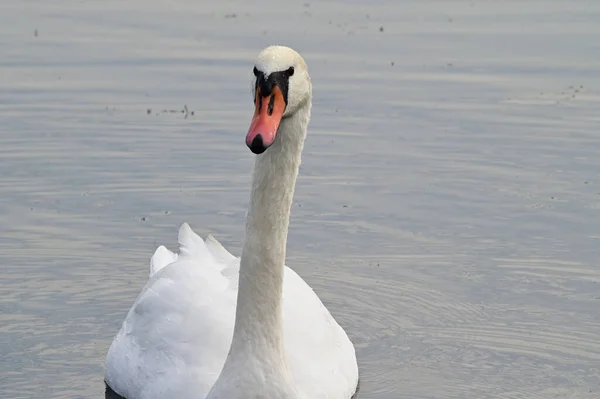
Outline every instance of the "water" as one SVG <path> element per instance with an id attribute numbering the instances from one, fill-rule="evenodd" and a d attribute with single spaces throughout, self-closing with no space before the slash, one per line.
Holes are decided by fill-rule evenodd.
<path id="1" fill-rule="evenodd" d="M 241 245 L 253 157 L 243 143 L 253 109 L 249 91 L 252 59 L 267 44 L 287 44 L 299 50 L 308 62 L 314 84 L 314 108 L 294 205 L 287 262 L 312 285 L 356 344 L 362 381 L 360 398 L 598 398 L 600 394 L 600 73 L 600 3 L 592 1 L 535 2 L 433 1 L 262 2 L 259 6 L 238 1 L 206 2 L 201 1 L 4 1 L 0 7 L 0 215 L 0 300 L 0 398 L 103 398 L 103 364 L 108 345 L 147 278 L 149 257 L 159 243 L 175 248 L 177 229 L 185 220 L 202 235 L 212 233 L 237 255 Z"/>

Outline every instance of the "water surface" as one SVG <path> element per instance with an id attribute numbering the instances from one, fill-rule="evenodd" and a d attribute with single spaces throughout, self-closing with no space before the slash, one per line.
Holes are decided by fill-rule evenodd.
<path id="1" fill-rule="evenodd" d="M 147 278 L 149 257 L 160 243 L 175 249 L 177 229 L 185 220 L 202 235 L 212 233 L 237 255 L 241 244 L 253 157 L 243 143 L 253 109 L 249 91 L 252 59 L 266 44 L 287 44 L 299 50 L 308 62 L 314 86 L 314 108 L 294 204 L 287 263 L 312 285 L 355 342 L 362 376 L 361 398 L 597 398 L 600 394 L 600 78 L 600 3 L 592 1 L 518 2 L 458 1 L 377 1 L 263 2 L 258 5 L 237 1 L 206 2 L 201 1 L 4 1 L 0 7 L 0 215 L 0 304 L 0 398 L 103 398 L 103 361 L 113 336 Z"/>

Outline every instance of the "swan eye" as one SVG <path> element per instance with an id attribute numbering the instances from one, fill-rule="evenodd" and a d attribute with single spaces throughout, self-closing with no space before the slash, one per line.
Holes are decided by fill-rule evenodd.
<path id="1" fill-rule="evenodd" d="M 286 73 L 288 76 L 289 77 L 293 76 L 295 71 L 294 67 L 293 66 L 289 68 L 286 72 Z"/>

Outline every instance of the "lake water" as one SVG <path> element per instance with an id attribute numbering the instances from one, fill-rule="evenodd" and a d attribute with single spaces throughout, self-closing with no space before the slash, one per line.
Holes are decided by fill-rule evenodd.
<path id="1" fill-rule="evenodd" d="M 250 80 L 253 57 L 267 44 L 286 44 L 301 52 L 309 64 L 314 90 L 314 107 L 294 204 L 287 263 L 311 284 L 356 344 L 361 374 L 361 399 L 430 398 L 599 398 L 600 389 L 600 1 L 282 1 L 253 4 L 240 1 L 10 1 L 0 4 L 0 307 L 0 398 L 102 398 L 105 354 L 126 313 L 147 279 L 149 258 L 158 244 L 175 248 L 178 227 L 186 220 L 201 235 L 212 233 L 238 255 L 243 234 L 253 156 L 243 142 L 252 115 Z"/>

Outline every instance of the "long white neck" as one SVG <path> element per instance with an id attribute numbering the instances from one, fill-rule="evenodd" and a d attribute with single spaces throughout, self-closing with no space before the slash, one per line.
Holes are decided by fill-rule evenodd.
<path id="1" fill-rule="evenodd" d="M 307 126 L 310 116 L 311 100 L 290 116 L 282 119 L 275 142 L 265 153 L 257 156 L 254 168 L 252 190 L 240 267 L 236 315 L 232 344 L 226 361 L 235 361 L 236 356 L 251 357 L 263 364 L 268 363 L 272 367 L 286 368 L 283 344 L 282 293 L 288 229 L 292 202 Z"/>

